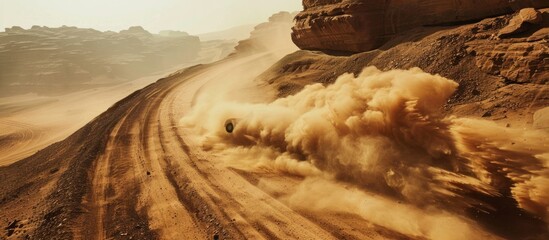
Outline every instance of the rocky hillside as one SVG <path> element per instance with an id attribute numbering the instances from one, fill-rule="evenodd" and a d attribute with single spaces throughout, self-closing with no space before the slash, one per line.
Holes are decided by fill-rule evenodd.
<path id="1" fill-rule="evenodd" d="M 507 14 L 526 7 L 533 7 L 538 8 L 549 7 L 549 1 L 513 0 L 490 0 L 480 1 L 470 0 L 458 1 L 436 0 L 432 1 L 418 0 L 398 1 L 372 0 L 303 0 L 304 10 L 296 16 L 296 23 L 293 29 L 292 37 L 294 41 L 300 48 L 310 50 L 330 50 L 352 52 L 359 52 L 371 50 L 379 47 L 398 34 L 416 27 L 430 25 L 441 25 L 458 24 L 469 21 L 476 21 L 484 18 Z"/>
<path id="2" fill-rule="evenodd" d="M 46 93 L 54 89 L 79 89 L 102 84 L 110 84 L 125 81 L 183 64 L 196 58 L 200 50 L 200 41 L 198 37 L 190 36 L 184 32 L 164 31 L 159 34 L 152 34 L 140 27 L 132 27 L 118 33 L 109 31 L 101 32 L 96 30 L 71 27 L 52 28 L 35 26 L 28 30 L 18 27 L 7 28 L 4 32 L 0 32 L 0 95 L 23 93 L 31 90 Z"/>
<path id="3" fill-rule="evenodd" d="M 549 78 L 549 47 L 547 43 L 549 36 L 549 9 L 538 9 L 528 8 L 513 13 L 466 24 L 446 26 L 423 26 L 396 33 L 386 42 L 376 49 L 354 54 L 326 54 L 334 48 L 321 45 L 323 52 L 303 50 L 287 56 L 258 78 L 274 85 L 279 89 L 280 97 L 296 93 L 305 85 L 317 82 L 328 84 L 334 82 L 338 76 L 348 72 L 358 74 L 365 66 L 375 66 L 384 70 L 418 67 L 432 74 L 438 74 L 456 81 L 460 84 L 458 90 L 448 104 L 447 109 L 455 114 L 480 117 L 497 120 L 505 124 L 532 124 L 532 116 L 538 109 L 549 106 L 549 90 L 546 86 Z M 299 29 L 302 24 L 299 19 L 309 11 L 305 11 L 297 15 L 298 21 L 294 30 Z M 354 45 L 339 44 L 340 49 Z M 303 49 L 303 43 L 299 40 L 295 42 Z M 306 8 L 313 2 L 304 1 Z M 359 37 L 352 37 L 356 42 L 363 39 Z M 327 43 L 320 38 L 315 38 L 320 42 Z M 334 34 L 329 36 L 336 38 L 340 35 Z M 369 31 L 366 27 L 360 31 Z M 334 30 L 342 28 L 334 26 Z M 332 28 L 322 28 L 327 31 Z M 351 7 L 350 11 L 356 11 Z"/>

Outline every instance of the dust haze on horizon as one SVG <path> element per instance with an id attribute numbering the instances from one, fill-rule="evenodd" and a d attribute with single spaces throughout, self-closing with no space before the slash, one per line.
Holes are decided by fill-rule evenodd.
<path id="1" fill-rule="evenodd" d="M 218 31 L 241 25 L 256 24 L 264 21 L 274 13 L 280 11 L 298 11 L 302 9 L 301 1 L 293 0 L 267 1 L 240 0 L 222 1 L 206 0 L 202 1 L 176 0 L 147 1 L 143 0 L 127 1 L 112 1 L 102 0 L 92 1 L 76 0 L 72 1 L 60 0 L 45 1 L 33 0 L 24 0 L 18 1 L 0 0 L 0 29 L 15 26 L 20 26 L 27 29 L 34 25 L 53 27 L 59 27 L 63 25 L 74 26 L 84 28 L 91 28 L 103 31 L 111 30 L 118 31 L 125 29 L 131 26 L 142 26 L 147 30 L 154 33 L 164 30 L 175 30 L 187 32 L 191 34 L 198 34 Z"/>

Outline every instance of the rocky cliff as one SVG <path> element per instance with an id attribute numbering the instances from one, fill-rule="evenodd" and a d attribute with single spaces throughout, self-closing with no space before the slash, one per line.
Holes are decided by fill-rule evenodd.
<path id="1" fill-rule="evenodd" d="M 299 47 L 306 49 L 315 49 L 323 51 L 301 50 L 285 57 L 257 78 L 276 87 L 280 97 L 296 94 L 308 84 L 321 83 L 329 87 L 343 74 L 350 73 L 358 76 L 366 66 L 374 66 L 383 70 L 419 68 L 431 74 L 437 74 L 456 81 L 460 86 L 444 107 L 445 115 L 489 120 L 501 126 L 502 139 L 508 138 L 509 144 L 514 145 L 516 140 L 508 135 L 504 129 L 548 129 L 549 109 L 549 44 L 549 9 L 524 8 L 515 11 L 510 7 L 511 13 L 470 22 L 455 23 L 451 21 L 456 15 L 443 16 L 439 18 L 417 17 L 422 21 L 437 20 L 428 24 L 414 23 L 402 29 L 396 24 L 394 29 L 385 28 L 392 25 L 383 20 L 387 13 L 381 5 L 377 17 L 371 15 L 369 19 L 359 17 L 371 9 L 359 4 L 366 1 L 304 1 L 305 11 L 299 14 L 294 29 L 294 40 Z M 494 210 L 472 212 L 468 210 L 464 213 L 503 239 L 547 239 L 548 233 L 547 222 L 516 207 L 520 204 L 516 200 L 504 201 L 491 199 L 489 205 L 496 202 Z M 549 4 L 549 1 L 524 1 L 525 6 Z M 331 106 L 333 115 L 338 115 L 339 108 L 346 109 L 347 105 Z M 321 15 L 325 9 L 333 9 L 333 18 Z M 492 5 L 493 9 L 507 10 L 503 6 L 511 6 L 506 0 L 504 5 Z M 341 8 L 332 8 L 344 2 L 356 4 Z M 476 1 L 480 9 L 484 3 L 499 1 Z M 539 215 L 546 216 L 546 208 L 540 208 Z M 474 1 L 446 1 L 450 4 Z M 343 99 L 351 99 L 358 96 L 344 96 Z M 333 52 L 329 50 L 347 51 L 352 53 Z M 423 15 L 414 9 L 413 14 Z M 507 220 L 516 217 L 512 224 Z M 368 93 L 358 93 L 361 98 Z M 350 79 L 344 76 L 340 82 Z M 318 10 L 314 16 L 312 9 Z M 517 5 L 521 1 L 512 1 Z M 484 125 L 478 125 L 480 131 Z M 314 91 L 312 86 L 308 91 Z M 535 141 L 529 141 L 533 146 Z M 375 7 L 369 3 L 368 7 Z M 408 6 L 413 9 L 417 6 Z M 470 8 L 476 11 L 483 10 Z"/>
<path id="2" fill-rule="evenodd" d="M 23 93 L 30 91 L 48 92 L 52 89 L 80 89 L 88 86 L 117 83 L 144 76 L 151 73 L 183 64 L 196 58 L 201 48 L 199 38 L 180 32 L 163 32 L 159 35 L 150 33 L 141 27 L 132 27 L 119 33 L 109 31 L 102 32 L 91 29 L 68 27 L 52 28 L 35 26 L 28 30 L 18 27 L 7 28 L 4 32 L 0 32 L 0 95 Z"/>
<path id="3" fill-rule="evenodd" d="M 352 52 L 359 52 L 371 50 L 380 46 L 398 33 L 420 26 L 431 25 L 447 25 L 482 19 L 488 17 L 511 13 L 517 10 L 527 7 L 533 7 L 538 8 L 549 7 L 549 1 L 541 0 L 486 0 L 482 1 L 470 0 L 457 1 L 437 0 L 332 0 L 303 0 L 304 11 L 300 12 L 296 17 L 296 23 L 293 29 L 292 38 L 298 47 L 309 50 L 328 50 Z"/>
<path id="4" fill-rule="evenodd" d="M 331 84 L 344 73 L 358 74 L 367 66 L 375 66 L 384 70 L 418 68 L 433 74 L 438 74 L 459 82 L 459 88 L 446 107 L 448 111 L 460 116 L 471 116 L 497 120 L 505 124 L 532 124 L 532 114 L 539 109 L 549 105 L 549 97 L 547 85 L 549 80 L 549 9 L 538 9 L 529 8 L 513 13 L 485 19 L 474 23 L 446 26 L 423 26 L 395 34 L 391 39 L 374 50 L 353 54 L 327 54 L 326 52 L 303 50 L 287 56 L 258 78 L 273 85 L 279 90 L 280 97 L 295 94 L 307 84 L 318 83 Z M 337 45 L 344 48 L 352 45 Z"/>

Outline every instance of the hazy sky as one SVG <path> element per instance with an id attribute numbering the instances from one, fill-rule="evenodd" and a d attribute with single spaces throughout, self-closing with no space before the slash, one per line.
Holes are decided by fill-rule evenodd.
<path id="1" fill-rule="evenodd" d="M 275 12 L 283 11 L 297 11 L 302 9 L 301 0 L 117 0 L 0 0 L 0 32 L 6 27 L 16 25 L 27 29 L 33 25 L 56 27 L 63 25 L 118 31 L 122 29 L 126 29 L 130 26 L 140 25 L 152 32 L 157 32 L 161 30 L 177 30 L 186 31 L 193 34 L 209 32 L 226 29 L 235 26 L 258 23 L 264 21 Z"/>

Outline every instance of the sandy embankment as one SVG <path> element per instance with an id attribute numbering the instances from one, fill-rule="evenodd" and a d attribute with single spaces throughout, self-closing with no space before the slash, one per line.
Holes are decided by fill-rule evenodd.
<path id="1" fill-rule="evenodd" d="M 35 94 L 26 94 L 0 98 L 0 166 L 5 166 L 25 158 L 46 147 L 65 138 L 83 126 L 101 113 L 107 110 L 110 106 L 133 92 L 142 88 L 149 84 L 178 70 L 198 64 L 214 62 L 227 56 L 232 48 L 231 41 L 210 41 L 201 43 L 201 50 L 194 61 L 181 64 L 159 72 L 130 81 L 106 87 L 99 87 L 57 96 L 42 96 Z"/>
<path id="2" fill-rule="evenodd" d="M 111 105 L 133 92 L 185 66 L 180 66 L 171 69 L 125 83 L 109 87 L 96 88 L 63 95 L 50 97 L 33 94 L 29 94 L 0 98 L 0 166 L 8 165 L 33 154 L 37 151 L 53 143 L 64 139 L 98 115 L 108 109 Z"/>

